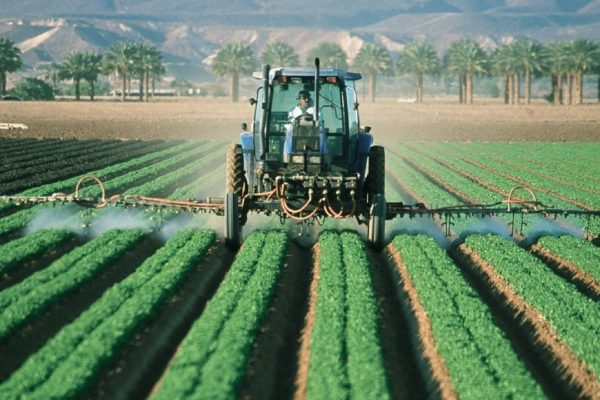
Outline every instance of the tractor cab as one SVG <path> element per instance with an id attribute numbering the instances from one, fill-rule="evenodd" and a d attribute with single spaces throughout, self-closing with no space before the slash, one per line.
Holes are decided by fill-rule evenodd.
<path id="1" fill-rule="evenodd" d="M 364 170 L 372 140 L 368 132 L 360 131 L 360 126 L 355 81 L 361 78 L 361 74 L 330 69 L 319 70 L 317 78 L 315 69 L 277 68 L 269 71 L 265 84 L 258 88 L 256 99 L 250 100 L 256 105 L 251 132 L 253 136 L 242 140 L 248 182 L 251 190 L 262 190 L 261 183 L 253 172 L 257 170 L 270 176 L 299 173 L 316 174 L 359 174 L 364 177 Z M 302 113 L 298 106 L 300 93 L 307 97 L 309 112 Z M 264 80 L 264 76 L 256 72 L 253 77 Z"/>

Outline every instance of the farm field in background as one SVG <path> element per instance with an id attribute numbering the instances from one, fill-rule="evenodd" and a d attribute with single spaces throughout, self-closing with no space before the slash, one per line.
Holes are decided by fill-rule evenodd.
<path id="1" fill-rule="evenodd" d="M 515 220 L 498 217 L 453 220 L 446 237 L 444 220 L 397 218 L 387 223 L 388 247 L 381 253 L 367 248 L 354 221 L 327 222 L 313 243 L 294 240 L 295 228 L 276 219 L 250 217 L 242 248 L 234 254 L 221 241 L 222 218 L 152 209 L 85 209 L 72 205 L 0 204 L 0 392 L 3 398 L 261 398 L 421 398 L 438 395 L 444 398 L 594 398 L 600 391 L 600 247 L 600 219 L 571 218 L 548 221 L 534 215 Z M 389 132 L 375 138 L 386 146 L 386 196 L 389 200 L 431 206 L 501 202 L 516 185 L 529 186 L 544 205 L 572 209 L 600 209 L 600 141 L 520 142 L 384 140 Z M 47 196 L 57 192 L 72 193 L 79 178 L 87 173 L 101 178 L 109 196 L 118 193 L 182 199 L 224 194 L 225 149 L 230 140 L 167 141 L 0 138 L 0 194 Z M 86 180 L 80 194 L 99 197 L 99 186 Z"/>

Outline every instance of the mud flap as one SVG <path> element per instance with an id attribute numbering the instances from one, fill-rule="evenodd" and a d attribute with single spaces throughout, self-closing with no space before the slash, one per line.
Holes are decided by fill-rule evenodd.
<path id="1" fill-rule="evenodd" d="M 234 192 L 227 192 L 225 200 L 225 207 L 224 211 L 225 215 L 225 224 L 224 231 L 225 243 L 228 248 L 232 250 L 236 250 L 239 248 L 241 240 L 241 230 L 238 198 L 238 194 Z"/>
<path id="2" fill-rule="evenodd" d="M 372 204 L 370 208 L 368 228 L 368 244 L 374 249 L 380 251 L 385 245 L 385 231 L 386 209 L 386 201 L 384 195 L 380 194 L 375 194 Z"/>

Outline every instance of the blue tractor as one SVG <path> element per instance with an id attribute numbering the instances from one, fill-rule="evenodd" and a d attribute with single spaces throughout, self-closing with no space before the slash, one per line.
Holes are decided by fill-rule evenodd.
<path id="1" fill-rule="evenodd" d="M 241 144 L 230 145 L 227 152 L 226 196 L 224 200 L 225 226 L 225 241 L 232 248 L 237 248 L 240 243 L 242 226 L 246 223 L 249 212 L 276 214 L 283 220 L 288 219 L 300 222 L 318 221 L 325 217 L 338 218 L 356 218 L 358 224 L 368 224 L 368 243 L 375 248 L 383 248 L 386 215 L 385 184 L 385 156 L 383 147 L 372 145 L 373 140 L 369 127 L 361 128 L 355 84 L 362 74 L 331 69 L 320 69 L 319 60 L 315 58 L 315 68 L 271 68 L 267 66 L 253 77 L 262 80 L 255 97 L 249 100 L 255 107 L 251 129 L 241 135 Z M 292 113 L 300 92 L 311 99 L 311 113 Z"/>

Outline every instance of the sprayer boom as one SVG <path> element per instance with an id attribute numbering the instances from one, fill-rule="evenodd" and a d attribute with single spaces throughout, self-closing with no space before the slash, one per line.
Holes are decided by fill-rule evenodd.
<path id="1" fill-rule="evenodd" d="M 480 204 L 458 205 L 434 208 L 428 208 L 422 203 L 408 205 L 401 202 L 385 202 L 385 219 L 390 220 L 399 216 L 441 218 L 448 234 L 453 218 L 468 217 L 480 217 L 504 215 L 512 215 L 513 227 L 519 222 L 514 219 L 519 216 L 523 227 L 523 216 L 534 214 L 549 218 L 576 216 L 584 216 L 589 219 L 600 217 L 600 210 L 565 209 L 548 206 L 539 201 L 531 189 L 523 186 L 514 187 L 505 200 L 489 204 Z M 0 203 L 14 204 L 18 206 L 43 203 L 58 204 L 72 203 L 89 208 L 104 208 L 108 206 L 140 208 L 156 208 L 195 213 L 212 213 L 219 216 L 225 215 L 225 198 L 211 197 L 192 200 L 177 200 L 136 195 L 126 195 L 116 194 L 107 198 L 103 183 L 98 178 L 91 176 L 84 176 L 77 183 L 74 194 L 56 193 L 50 196 L 0 196 Z M 254 195 L 246 195 L 241 202 L 241 206 L 244 210 L 259 213 L 285 215 L 285 202 L 281 197 L 284 193 L 277 191 L 277 197 L 271 192 Z M 101 191 L 101 197 L 80 197 L 79 190 L 81 183 L 88 179 L 96 181 Z M 531 194 L 532 200 L 515 199 L 514 191 L 521 189 Z M 299 219 L 303 220 L 318 214 L 306 206 L 306 211 L 299 212 L 298 216 L 308 215 Z M 326 215 L 339 218 L 353 217 L 353 213 L 335 213 Z"/>

